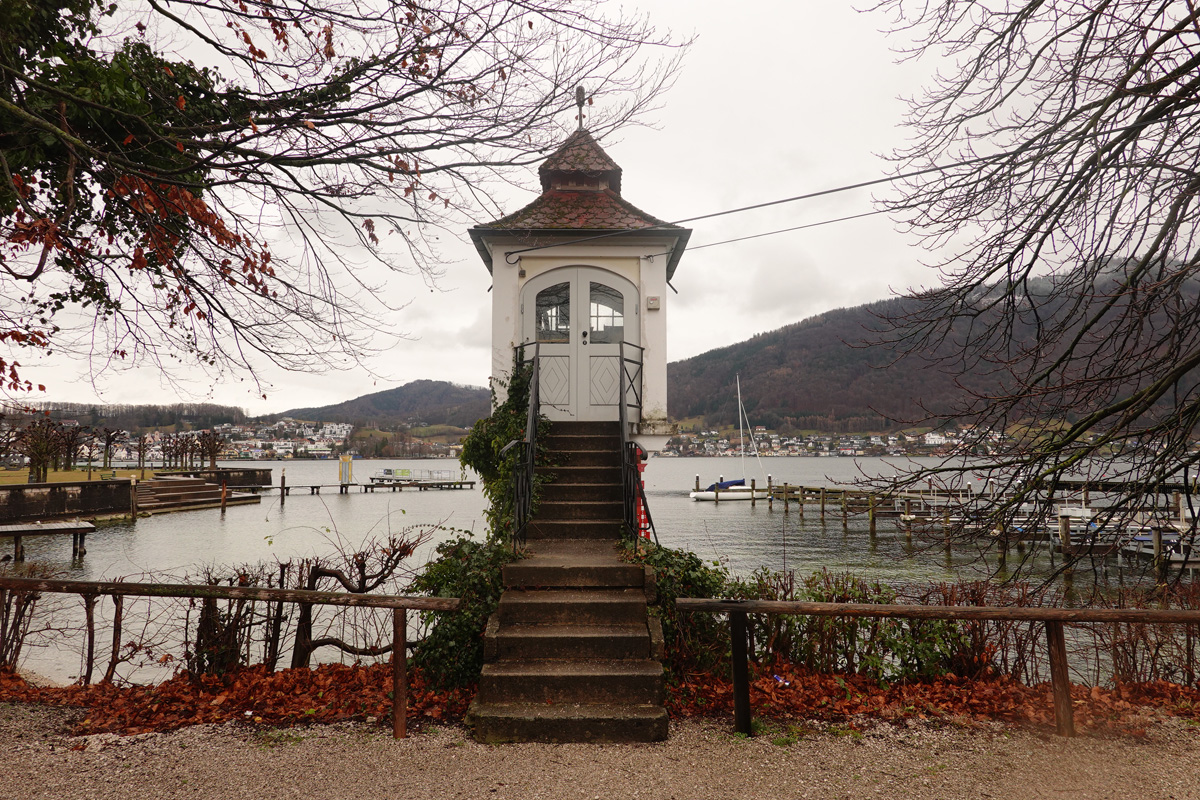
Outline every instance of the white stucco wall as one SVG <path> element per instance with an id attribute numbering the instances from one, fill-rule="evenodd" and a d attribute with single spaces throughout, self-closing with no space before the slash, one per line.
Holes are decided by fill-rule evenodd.
<path id="1" fill-rule="evenodd" d="M 676 240 L 671 235 L 625 239 L 617 237 L 598 243 L 570 244 L 513 257 L 514 264 L 506 263 L 505 252 L 531 246 L 528 239 L 519 240 L 508 233 L 488 234 L 487 244 L 492 257 L 492 378 L 506 379 L 511 370 L 513 349 L 522 341 L 520 295 L 525 284 L 539 275 L 559 267 L 588 266 L 609 271 L 624 277 L 636 286 L 640 294 L 638 315 L 640 345 L 644 347 L 643 408 L 639 439 L 647 449 L 660 450 L 670 432 L 667 423 L 667 319 L 669 302 L 666 282 L 667 252 Z M 648 309 L 648 298 L 658 298 L 658 310 Z M 504 388 L 496 384 L 497 396 L 503 400 Z"/>

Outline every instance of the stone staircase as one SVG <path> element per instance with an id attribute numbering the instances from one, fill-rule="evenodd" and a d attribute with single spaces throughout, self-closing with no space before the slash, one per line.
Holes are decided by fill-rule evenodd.
<path id="1" fill-rule="evenodd" d="M 615 742 L 659 741 L 667 737 L 660 625 L 647 615 L 647 600 L 653 598 L 653 574 L 639 565 L 622 562 L 616 552 L 621 531 L 620 436 L 616 423 L 555 422 L 547 439 L 555 479 L 543 488 L 539 510 L 526 531 L 529 557 L 505 566 L 503 576 L 506 589 L 485 633 L 485 664 L 468 719 L 477 740 L 493 743 L 517 741 L 570 742 L 594 741 Z"/>
<path id="2" fill-rule="evenodd" d="M 221 487 L 198 478 L 180 477 L 170 476 L 141 481 L 136 485 L 138 512 L 156 513 L 219 506 L 221 502 Z M 227 505 L 232 505 L 262 502 L 258 496 L 246 494 L 234 494 L 230 489 L 227 493 Z"/>

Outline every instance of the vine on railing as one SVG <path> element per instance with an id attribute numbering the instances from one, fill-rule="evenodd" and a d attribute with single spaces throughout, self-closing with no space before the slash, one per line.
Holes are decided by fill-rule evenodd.
<path id="1" fill-rule="evenodd" d="M 507 541 L 514 548 L 524 543 L 525 528 L 537 505 L 537 487 L 541 480 L 535 470 L 541 456 L 539 440 L 540 429 L 549 423 L 540 415 L 539 376 L 539 346 L 534 343 L 532 359 L 526 361 L 524 345 L 515 348 L 513 367 L 507 385 L 507 398 L 496 406 L 493 386 L 493 414 L 477 422 L 463 442 L 461 462 L 479 473 L 488 504 L 485 514 L 489 528 L 489 541 Z"/>
<path id="2" fill-rule="evenodd" d="M 626 355 L 626 347 L 636 348 L 640 357 L 642 348 L 622 341 L 620 347 L 621 357 L 621 383 L 618 401 L 618 416 L 621 435 L 622 491 L 625 529 L 635 537 L 653 538 L 657 545 L 657 537 L 641 478 L 640 462 L 646 458 L 645 450 L 637 443 L 629 439 L 628 406 L 641 411 L 641 376 L 643 362 Z M 632 393 L 632 403 L 628 400 Z"/>

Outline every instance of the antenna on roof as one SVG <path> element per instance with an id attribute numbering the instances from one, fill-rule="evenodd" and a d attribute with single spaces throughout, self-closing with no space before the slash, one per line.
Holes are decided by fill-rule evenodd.
<path id="1" fill-rule="evenodd" d="M 583 110 L 585 103 L 585 94 L 582 86 L 577 86 L 576 91 L 576 104 L 578 108 L 578 113 L 577 117 L 578 121 L 578 129 L 582 130 L 584 126 L 584 114 Z"/>

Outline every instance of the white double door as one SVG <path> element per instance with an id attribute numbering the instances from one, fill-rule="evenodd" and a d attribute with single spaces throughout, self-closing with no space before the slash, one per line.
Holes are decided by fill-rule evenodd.
<path id="1" fill-rule="evenodd" d="M 522 334 L 524 343 L 539 343 L 540 363 L 539 388 L 542 411 L 553 420 L 617 420 L 622 389 L 621 341 L 639 345 L 639 296 L 635 285 L 618 275 L 595 267 L 567 267 L 553 270 L 534 277 L 523 288 L 521 295 Z"/>

